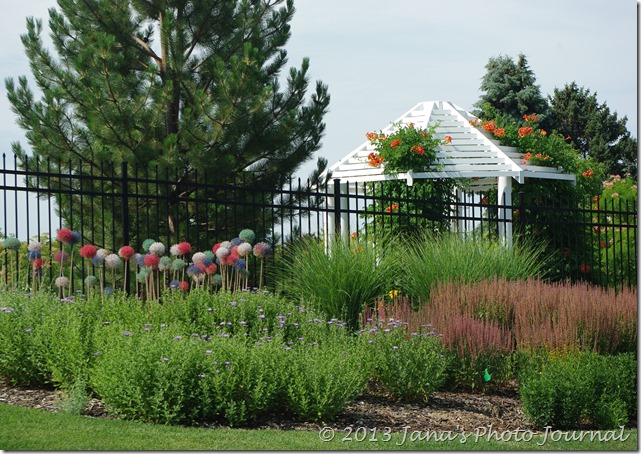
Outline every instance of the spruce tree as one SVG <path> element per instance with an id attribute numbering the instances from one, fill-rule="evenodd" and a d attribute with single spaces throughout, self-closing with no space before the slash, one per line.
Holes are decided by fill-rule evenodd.
<path id="1" fill-rule="evenodd" d="M 329 97 L 326 85 L 319 81 L 309 95 L 309 60 L 283 74 L 287 61 L 286 44 L 290 36 L 290 22 L 294 13 L 294 0 L 58 0 L 58 7 L 48 10 L 53 52 L 42 41 L 43 21 L 27 17 L 27 32 L 21 37 L 41 97 L 37 98 L 25 77 L 5 79 L 8 96 L 19 125 L 25 130 L 31 153 L 18 142 L 12 145 L 23 166 L 40 162 L 39 167 L 63 174 L 81 171 L 104 179 L 71 184 L 63 178 L 40 179 L 36 184 L 55 188 L 92 190 L 100 188 L 120 194 L 121 160 L 152 175 L 169 176 L 177 185 L 137 185 L 128 191 L 159 193 L 171 202 L 149 197 L 142 208 L 156 214 L 142 222 L 131 219 L 133 231 L 146 221 L 159 231 L 175 232 L 182 228 L 203 231 L 211 228 L 212 217 L 224 214 L 229 208 L 212 203 L 206 209 L 190 207 L 176 208 L 178 199 L 198 198 L 215 201 L 217 191 L 205 193 L 193 183 L 198 179 L 238 178 L 244 188 L 259 191 L 275 191 L 319 148 L 324 129 L 323 118 L 328 109 Z M 99 210 L 121 230 L 119 200 L 103 203 L 98 200 L 60 195 L 62 221 L 82 218 L 88 227 L 87 213 Z M 231 235 L 240 227 L 252 227 L 251 223 L 266 214 L 239 210 L 233 223 L 214 235 Z M 133 213 L 141 209 L 140 197 L 125 208 Z M 240 189 L 235 197 L 246 200 L 252 196 Z"/>
<path id="2" fill-rule="evenodd" d="M 627 116 L 619 118 L 616 112 L 611 112 L 606 103 L 600 104 L 597 98 L 597 94 L 573 82 L 560 89 L 555 88 L 554 93 L 550 98 L 550 108 L 551 120 L 555 129 L 565 136 L 567 141 L 573 143 L 584 158 L 590 157 L 604 164 L 608 173 L 622 175 L 629 173 L 636 177 L 637 169 L 637 141 L 626 128 Z"/>
<path id="3" fill-rule="evenodd" d="M 494 111 L 508 116 L 517 121 L 521 121 L 524 114 L 535 114 L 539 117 L 541 124 L 545 125 L 548 106 L 545 98 L 541 95 L 539 86 L 535 84 L 536 78 L 529 66 L 525 55 L 520 54 L 516 63 L 511 57 L 505 56 L 491 57 L 485 67 L 487 71 L 482 78 L 480 89 L 484 93 L 473 107 L 480 109 L 473 112 L 480 117 L 484 118 L 483 111 Z"/>

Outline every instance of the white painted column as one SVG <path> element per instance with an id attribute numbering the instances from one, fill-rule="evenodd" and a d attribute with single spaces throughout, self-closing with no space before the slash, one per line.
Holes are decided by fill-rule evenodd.
<path id="1" fill-rule="evenodd" d="M 502 244 L 508 247 L 512 247 L 512 235 L 513 231 L 512 220 L 512 211 L 511 207 L 512 203 L 512 177 L 506 176 L 502 176 L 498 178 L 498 201 L 499 237 Z"/>

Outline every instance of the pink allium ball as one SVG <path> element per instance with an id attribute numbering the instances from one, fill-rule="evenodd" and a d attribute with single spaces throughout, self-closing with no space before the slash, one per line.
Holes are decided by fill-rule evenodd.
<path id="1" fill-rule="evenodd" d="M 97 253 L 97 249 L 94 245 L 88 244 L 85 245 L 81 247 L 79 252 L 81 257 L 88 259 L 92 259 L 96 254 Z"/>
<path id="2" fill-rule="evenodd" d="M 67 260 L 69 256 L 68 255 L 66 252 L 62 251 L 57 251 L 54 255 L 54 261 L 57 263 L 62 263 Z"/>
<path id="3" fill-rule="evenodd" d="M 186 242 L 180 242 L 178 245 L 178 249 L 180 253 L 180 255 L 185 255 L 190 253 L 191 251 L 191 247 L 190 243 Z"/>
<path id="4" fill-rule="evenodd" d="M 189 290 L 189 283 L 186 281 L 181 281 L 178 286 L 179 289 L 183 291 L 185 291 Z"/>
<path id="5" fill-rule="evenodd" d="M 129 260 L 135 253 L 135 252 L 134 248 L 128 245 L 125 245 L 119 249 L 118 255 L 125 260 Z"/>
<path id="6" fill-rule="evenodd" d="M 147 254 L 144 258 L 144 265 L 153 269 L 157 269 L 159 265 L 160 259 L 157 255 L 151 254 Z"/>
<path id="7" fill-rule="evenodd" d="M 57 231 L 57 240 L 61 242 L 66 244 L 70 244 L 73 243 L 74 238 L 73 231 L 69 229 L 65 228 L 62 228 Z"/>

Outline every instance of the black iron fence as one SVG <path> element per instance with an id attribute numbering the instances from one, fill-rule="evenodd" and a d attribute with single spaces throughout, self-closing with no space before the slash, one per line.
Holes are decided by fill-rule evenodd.
<path id="1" fill-rule="evenodd" d="M 12 251 L 0 246 L 0 283 L 19 282 L 21 273 L 28 287 L 27 240 L 36 239 L 45 245 L 44 255 L 52 259 L 61 246 L 55 239 L 56 231 L 63 227 L 79 232 L 81 244 L 89 243 L 115 252 L 125 244 L 140 252 L 144 240 L 151 238 L 168 246 L 188 240 L 196 251 L 210 250 L 215 243 L 233 239 L 243 229 L 253 229 L 257 240 L 269 243 L 275 252 L 270 261 L 272 267 L 291 241 L 304 236 L 324 237 L 333 235 L 370 240 L 385 232 L 408 233 L 420 231 L 455 231 L 460 234 L 496 238 L 506 243 L 528 241 L 545 244 L 550 266 L 547 277 L 554 280 L 582 280 L 609 287 L 637 286 L 637 207 L 614 199 L 597 207 L 593 201 L 562 198 L 551 200 L 520 193 L 511 206 L 496 204 L 491 194 L 433 191 L 420 184 L 408 188 L 404 182 L 357 185 L 337 180 L 318 187 L 294 178 L 283 179 L 278 190 L 271 188 L 257 175 L 249 173 L 232 176 L 199 175 L 195 172 L 180 174 L 163 169 L 117 164 L 76 163 L 29 160 L 19 163 L 15 156 L 9 159 L 3 154 L 1 186 L 0 237 L 14 236 L 24 242 L 14 261 Z M 56 263 L 42 269 L 50 284 L 57 274 Z M 78 277 L 88 274 L 90 265 L 79 259 L 76 263 Z M 256 276 L 251 276 L 251 285 L 256 285 Z"/>

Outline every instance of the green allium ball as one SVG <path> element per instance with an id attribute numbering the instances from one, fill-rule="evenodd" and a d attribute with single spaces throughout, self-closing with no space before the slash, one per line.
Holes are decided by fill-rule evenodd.
<path id="1" fill-rule="evenodd" d="M 168 270 L 171 266 L 172 262 L 171 258 L 167 256 L 164 256 L 160 258 L 159 265 L 159 269 L 160 271 L 164 271 Z"/>
<path id="2" fill-rule="evenodd" d="M 172 271 L 178 271 L 184 268 L 185 266 L 185 262 L 181 259 L 174 259 L 171 264 L 171 267 Z"/>
<path id="3" fill-rule="evenodd" d="M 149 250 L 150 246 L 156 242 L 154 239 L 147 239 L 143 241 L 142 246 L 144 252 L 149 252 Z"/>
<path id="4" fill-rule="evenodd" d="M 21 245 L 21 244 L 20 240 L 14 237 L 10 236 L 10 237 L 5 238 L 3 242 L 3 247 L 8 250 L 16 251 L 20 249 Z"/>
<path id="5" fill-rule="evenodd" d="M 208 250 L 209 251 L 205 251 L 204 254 L 206 257 L 213 261 L 215 261 L 215 255 L 212 251 Z"/>
<path id="6" fill-rule="evenodd" d="M 222 278 L 220 274 L 215 274 L 211 276 L 211 280 L 213 284 L 213 285 L 218 286 L 222 285 Z"/>
<path id="7" fill-rule="evenodd" d="M 243 229 L 239 234 L 239 238 L 249 243 L 253 243 L 255 239 L 255 234 L 253 230 L 249 229 Z"/>
<path id="8" fill-rule="evenodd" d="M 85 285 L 90 289 L 95 287 L 98 285 L 99 281 L 97 277 L 92 275 L 88 275 L 85 279 Z"/>

